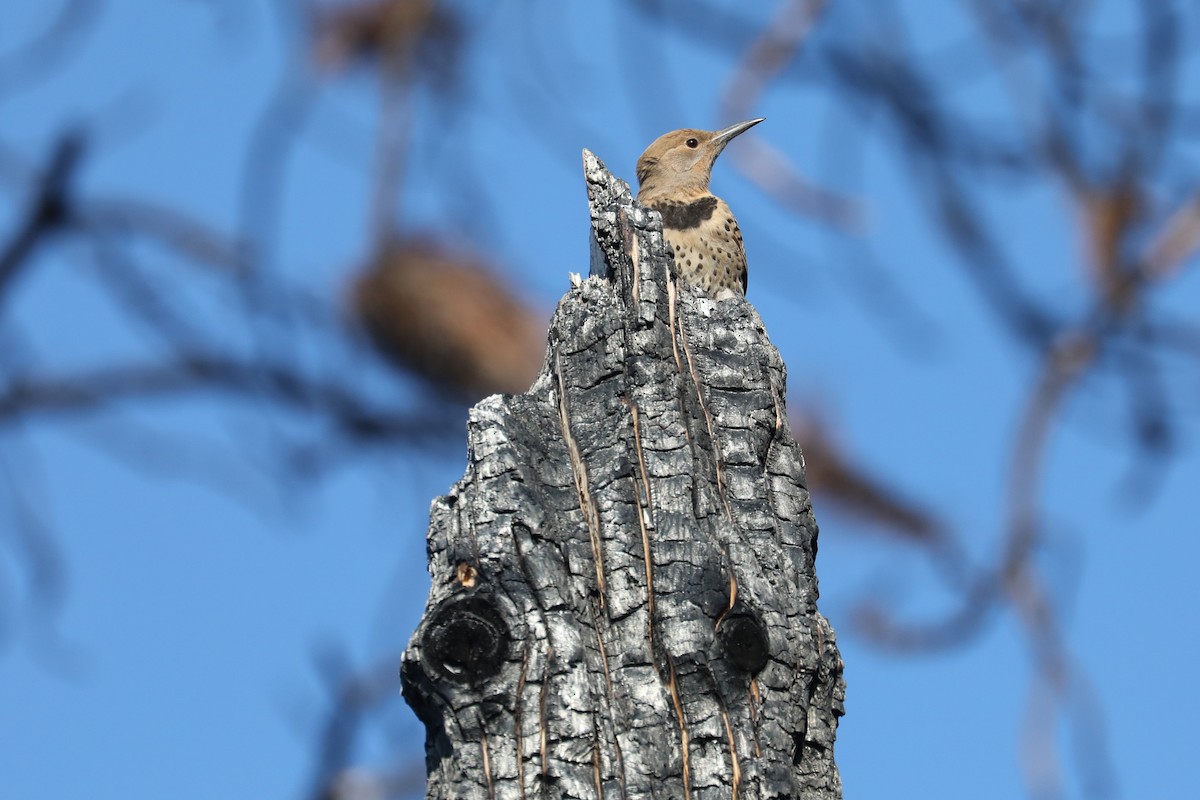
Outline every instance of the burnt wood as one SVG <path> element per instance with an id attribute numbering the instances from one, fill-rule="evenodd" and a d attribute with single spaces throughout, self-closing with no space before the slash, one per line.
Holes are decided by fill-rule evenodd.
<path id="1" fill-rule="evenodd" d="M 784 366 L 755 309 L 739 297 L 716 301 L 677 281 L 659 215 L 635 204 L 625 184 L 584 151 L 592 221 L 592 275 L 566 293 L 552 322 L 545 365 L 528 393 L 486 398 L 471 411 L 468 426 L 468 463 L 464 477 L 432 505 L 427 547 L 432 583 L 425 614 L 403 657 L 403 694 L 426 726 L 427 799 L 514 800 L 529 798 L 832 800 L 842 795 L 833 747 L 844 696 L 842 665 L 831 626 L 817 610 L 816 529 L 804 476 L 804 460 L 786 421 Z"/>

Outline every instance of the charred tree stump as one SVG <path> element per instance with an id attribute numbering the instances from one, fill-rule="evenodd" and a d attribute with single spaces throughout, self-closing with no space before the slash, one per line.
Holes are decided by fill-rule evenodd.
<path id="1" fill-rule="evenodd" d="M 544 370 L 527 393 L 482 400 L 469 415 L 469 462 L 463 479 L 432 504 L 428 548 L 432 587 L 425 614 L 403 658 L 403 694 L 427 728 L 427 798 L 498 800 L 522 798 L 745 798 L 841 798 L 833 747 L 844 694 L 842 665 L 830 623 L 817 611 L 816 528 L 804 479 L 804 458 L 789 429 L 784 407 L 785 368 L 755 309 L 739 297 L 718 301 L 677 283 L 658 215 L 633 203 L 628 187 L 585 150 L 593 235 L 591 277 L 575 283 L 555 313 Z"/>

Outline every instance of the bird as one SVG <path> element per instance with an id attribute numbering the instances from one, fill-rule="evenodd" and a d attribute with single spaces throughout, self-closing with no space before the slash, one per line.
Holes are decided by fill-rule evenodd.
<path id="1" fill-rule="evenodd" d="M 637 202 L 661 213 L 664 238 L 672 251 L 679 277 L 685 283 L 698 286 L 711 296 L 745 295 L 748 285 L 747 267 L 741 231 L 729 206 L 709 190 L 712 168 L 716 159 L 731 140 L 764 120 L 759 118 L 737 123 L 718 131 L 683 129 L 672 131 L 657 138 L 638 159 L 636 173 L 639 184 Z"/>

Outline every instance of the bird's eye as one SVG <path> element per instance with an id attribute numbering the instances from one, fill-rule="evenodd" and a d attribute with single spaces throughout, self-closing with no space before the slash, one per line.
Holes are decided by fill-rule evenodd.
<path id="1" fill-rule="evenodd" d="M 698 147 L 699 141 L 695 138 L 690 138 L 686 141 L 686 145 L 690 148 L 694 148 Z"/>

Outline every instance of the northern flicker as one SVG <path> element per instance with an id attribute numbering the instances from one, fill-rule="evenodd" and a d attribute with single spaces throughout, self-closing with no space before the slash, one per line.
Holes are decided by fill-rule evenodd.
<path id="1" fill-rule="evenodd" d="M 729 141 L 764 120 L 760 118 L 738 123 L 716 132 L 691 129 L 676 130 L 661 136 L 648 147 L 638 160 L 636 173 L 639 183 L 638 201 L 662 214 L 664 236 L 673 251 L 677 271 L 682 281 L 699 286 L 712 296 L 719 296 L 726 291 L 744 296 L 748 283 L 747 268 L 741 232 L 728 205 L 709 191 L 712 166 Z"/>

